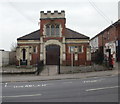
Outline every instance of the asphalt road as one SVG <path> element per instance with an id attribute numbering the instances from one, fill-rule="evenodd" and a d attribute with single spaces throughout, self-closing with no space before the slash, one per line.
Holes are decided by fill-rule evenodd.
<path id="1" fill-rule="evenodd" d="M 2 98 L 3 102 L 118 102 L 118 77 L 117 75 L 115 76 L 98 77 L 79 79 L 75 79 L 57 80 L 44 81 L 26 82 L 18 82 L 2 83 Z"/>

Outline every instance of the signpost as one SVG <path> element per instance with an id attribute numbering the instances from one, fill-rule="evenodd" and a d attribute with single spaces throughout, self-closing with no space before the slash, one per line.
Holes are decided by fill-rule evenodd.
<path id="1" fill-rule="evenodd" d="M 60 74 L 60 56 L 59 54 L 58 66 L 58 74 Z"/>
<path id="2" fill-rule="evenodd" d="M 73 74 L 73 66 L 74 64 L 73 55 L 75 51 L 75 47 L 73 46 L 71 46 L 70 48 L 71 58 L 71 62 L 72 72 Z"/>

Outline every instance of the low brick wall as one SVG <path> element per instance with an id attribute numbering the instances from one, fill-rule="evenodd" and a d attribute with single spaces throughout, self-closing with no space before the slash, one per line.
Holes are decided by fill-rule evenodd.
<path id="1" fill-rule="evenodd" d="M 100 65 L 93 65 L 91 66 L 72 66 L 74 67 L 70 66 L 61 66 L 60 69 L 61 73 L 69 73 L 72 72 L 70 73 L 74 72 L 72 73 L 84 72 L 88 72 L 97 71 L 101 71 L 108 70 L 108 68 Z"/>

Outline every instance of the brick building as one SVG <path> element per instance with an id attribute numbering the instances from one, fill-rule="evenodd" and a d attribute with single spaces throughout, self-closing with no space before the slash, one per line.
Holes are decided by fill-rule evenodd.
<path id="1" fill-rule="evenodd" d="M 66 24 L 65 11 L 57 12 L 59 11 L 54 11 L 54 13 L 50 12 L 52 11 L 47 11 L 47 13 L 44 13 L 44 11 L 41 11 L 40 14 L 40 29 L 33 32 L 17 39 L 17 46 L 18 44 L 17 51 L 17 58 L 16 65 L 20 66 L 22 65 L 26 65 L 28 66 L 36 64 L 38 60 L 43 60 L 45 65 L 56 65 L 60 62 L 61 65 L 71 65 L 72 59 L 73 61 L 73 65 L 77 66 L 82 65 L 89 65 L 91 60 L 90 50 L 89 45 L 89 37 L 86 36 L 68 28 L 66 28 Z M 70 56 L 72 56 L 71 51 L 74 50 L 73 57 Z"/>
<path id="2" fill-rule="evenodd" d="M 92 60 L 97 62 L 97 60 L 99 64 L 99 62 L 102 63 L 104 62 L 102 61 L 108 60 L 109 62 L 110 55 L 112 55 L 114 60 L 114 66 L 116 61 L 117 62 L 120 61 L 120 19 L 114 23 L 102 31 L 90 40 L 91 47 L 92 59 Z"/>

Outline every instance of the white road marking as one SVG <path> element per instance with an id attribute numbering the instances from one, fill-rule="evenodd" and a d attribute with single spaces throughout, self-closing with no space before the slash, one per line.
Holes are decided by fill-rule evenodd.
<path id="1" fill-rule="evenodd" d="M 71 83 L 73 82 L 62 82 L 65 84 Z"/>
<path id="2" fill-rule="evenodd" d="M 100 88 L 88 89 L 84 91 L 94 91 L 107 89 L 114 88 L 118 88 L 120 86 L 113 86 L 111 87 L 106 87 Z"/>
<path id="3" fill-rule="evenodd" d="M 92 77 L 96 79 L 96 78 L 100 78 L 98 77 Z"/>
<path id="4" fill-rule="evenodd" d="M 85 83 L 93 83 L 102 81 L 104 79 L 99 79 L 97 80 L 92 80 L 82 81 Z"/>
<path id="5" fill-rule="evenodd" d="M 5 87 L 7 87 L 7 83 L 5 83 Z"/>
<path id="6" fill-rule="evenodd" d="M 113 76 L 117 76 L 115 75 L 110 75 Z"/>
<path id="7" fill-rule="evenodd" d="M 43 94 L 33 94 L 31 95 L 21 95 L 9 96 L 0 96 L 2 98 L 9 98 L 22 97 L 28 97 L 37 96 L 41 96 Z"/>
<path id="8" fill-rule="evenodd" d="M 11 87 L 16 88 L 26 88 L 39 87 L 44 87 L 48 85 L 51 85 L 49 84 L 44 84 L 34 85 L 30 84 L 26 85 L 22 85 L 16 86 L 18 85 L 11 86 L 7 86 L 9 85 L 5 84 L 5 87 L 9 87 L 13 88 Z"/>
<path id="9" fill-rule="evenodd" d="M 23 88 L 25 86 L 13 86 L 13 88 Z"/>

